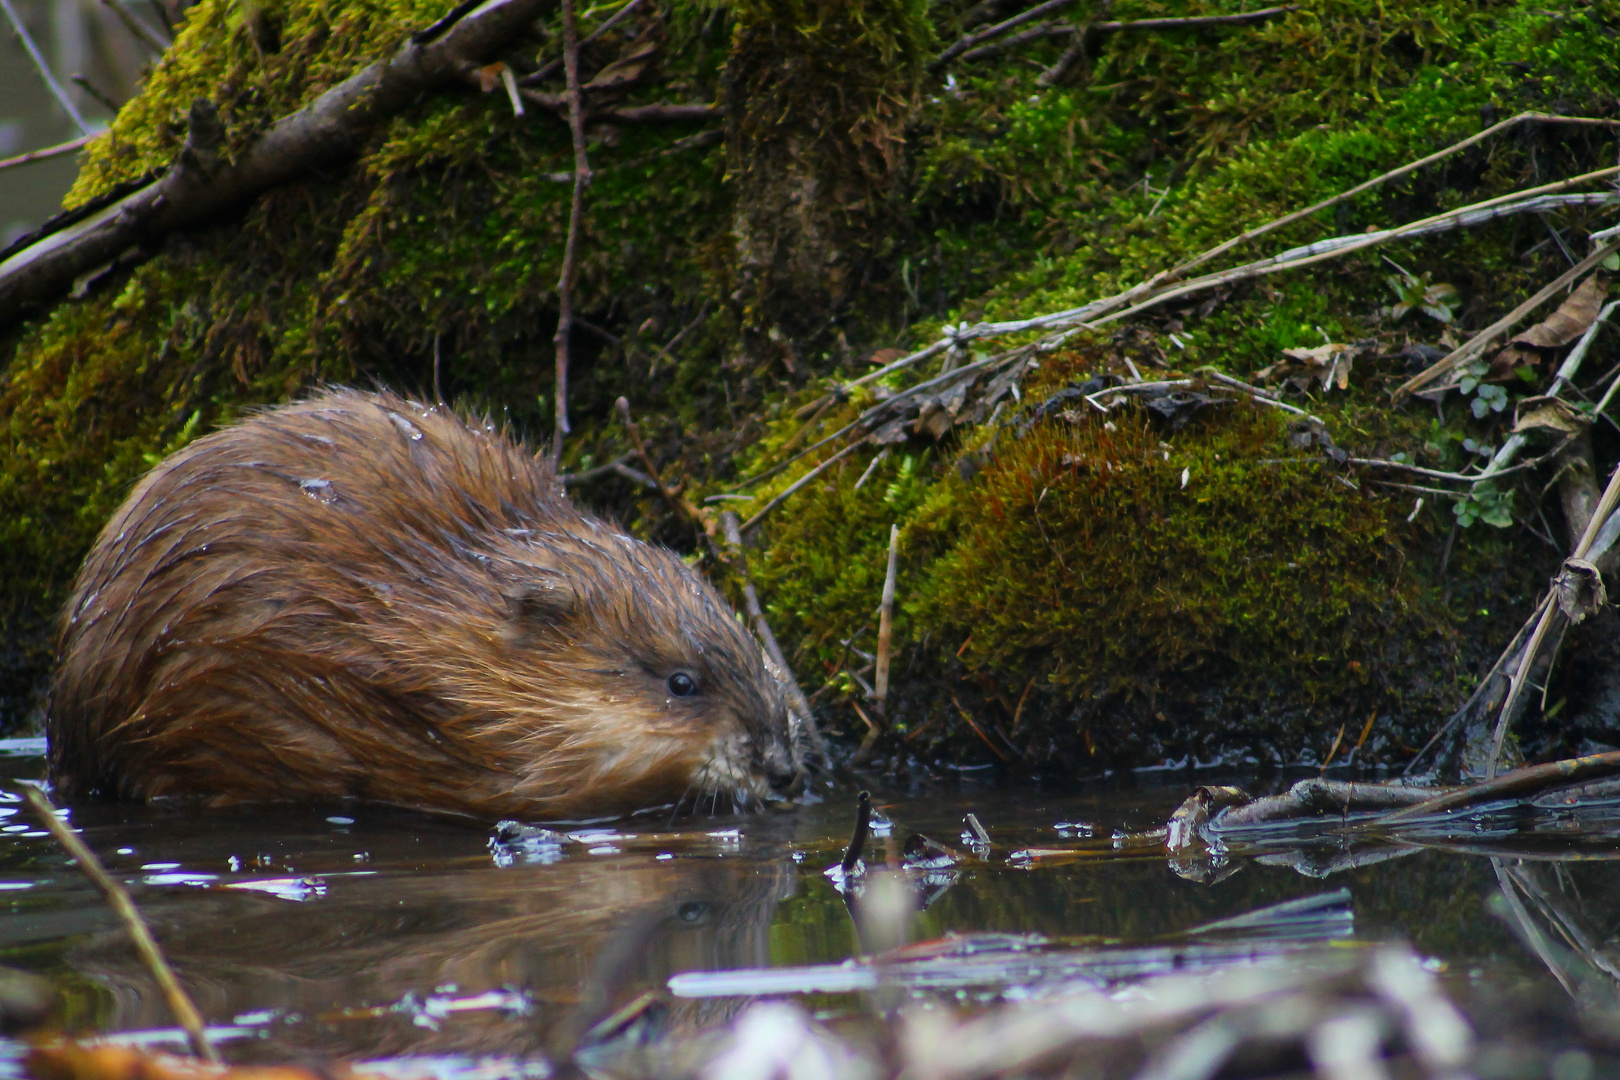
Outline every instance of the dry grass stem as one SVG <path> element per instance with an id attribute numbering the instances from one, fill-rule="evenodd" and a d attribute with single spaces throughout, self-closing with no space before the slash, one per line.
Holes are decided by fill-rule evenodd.
<path id="1" fill-rule="evenodd" d="M 896 593 L 899 539 L 900 534 L 899 525 L 891 525 L 886 574 L 881 600 L 874 681 L 874 707 L 879 716 L 885 715 L 890 669 L 893 615 Z"/>
<path id="2" fill-rule="evenodd" d="M 220 1059 L 207 1037 L 202 1016 L 183 988 L 128 893 L 111 875 L 81 838 L 57 816 L 57 809 L 40 789 L 26 784 L 22 789 L 25 799 L 51 834 L 76 861 L 82 873 L 95 885 L 128 932 L 143 962 L 161 990 L 178 1023 L 185 1032 L 193 1053 L 211 1063 L 218 1064 Z"/>
<path id="3" fill-rule="evenodd" d="M 591 180 L 584 130 L 584 111 L 578 71 L 579 51 L 573 0 L 562 0 L 562 14 L 568 110 L 574 157 L 573 183 L 568 232 L 557 289 L 559 307 L 558 322 L 554 338 L 555 349 L 554 428 L 552 448 L 553 471 L 559 471 L 566 436 L 569 432 L 568 404 L 569 337 L 572 327 L 572 290 L 579 239 L 582 224 L 584 192 Z M 514 92 L 514 107 L 521 110 Z"/>

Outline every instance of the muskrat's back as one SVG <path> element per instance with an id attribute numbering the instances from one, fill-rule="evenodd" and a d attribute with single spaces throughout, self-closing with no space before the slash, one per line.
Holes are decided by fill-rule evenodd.
<path id="1" fill-rule="evenodd" d="M 94 791 L 128 797 L 203 795 L 218 802 L 356 797 L 490 817 L 569 817 L 619 812 L 714 793 L 743 805 L 786 785 L 794 774 L 787 703 L 779 678 L 712 588 L 674 556 L 580 513 L 558 491 L 548 468 L 492 427 L 386 394 L 339 390 L 264 413 L 190 444 L 147 475 L 101 533 L 63 614 L 49 720 L 51 777 L 70 794 Z"/>

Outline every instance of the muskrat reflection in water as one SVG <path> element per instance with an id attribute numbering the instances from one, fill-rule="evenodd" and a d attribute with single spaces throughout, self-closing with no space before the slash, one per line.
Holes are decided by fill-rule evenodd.
<path id="1" fill-rule="evenodd" d="M 388 394 L 338 390 L 260 414 L 192 443 L 160 464 L 140 483 L 102 532 L 82 569 L 62 619 L 48 722 L 50 777 L 68 795 L 91 792 L 138 798 L 195 794 L 222 803 L 348 796 L 482 817 L 552 818 L 610 814 L 701 797 L 748 807 L 792 786 L 797 774 L 783 681 L 711 586 L 677 558 L 578 511 L 559 493 L 551 469 L 494 427 Z"/>
<path id="2" fill-rule="evenodd" d="M 236 1041 L 229 1050 L 233 1059 L 284 1059 L 302 1054 L 351 1059 L 408 1054 L 528 1054 L 547 1051 L 563 1029 L 574 1035 L 679 971 L 768 966 L 771 927 L 780 903 L 794 892 L 795 872 L 787 860 L 684 858 L 665 863 L 629 856 L 568 859 L 553 865 L 316 878 L 325 894 L 300 903 L 255 890 L 251 877 L 235 888 L 149 890 L 140 904 L 179 975 L 205 1016 L 226 1018 L 263 1011 L 300 1020 L 275 1024 L 273 1039 Z M 71 970 L 112 998 L 98 1014 L 98 1025 L 113 1031 L 170 1027 L 173 1020 L 124 933 L 111 927 L 78 938 L 63 959 Z M 696 1032 L 724 1022 L 741 1001 L 672 1001 L 659 1026 L 670 1032 Z M 506 989 L 505 1005 L 528 1003 L 527 1015 L 515 1015 L 494 1001 L 466 1011 L 440 1012 L 434 1023 L 412 1022 L 431 999 L 465 1001 Z"/>

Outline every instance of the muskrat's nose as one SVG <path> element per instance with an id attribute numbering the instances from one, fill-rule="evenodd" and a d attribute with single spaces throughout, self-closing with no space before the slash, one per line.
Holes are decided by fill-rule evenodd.
<path id="1" fill-rule="evenodd" d="M 772 790 L 780 794 L 788 794 L 800 780 L 800 771 L 789 762 L 772 755 L 764 763 L 763 771 L 768 784 Z"/>

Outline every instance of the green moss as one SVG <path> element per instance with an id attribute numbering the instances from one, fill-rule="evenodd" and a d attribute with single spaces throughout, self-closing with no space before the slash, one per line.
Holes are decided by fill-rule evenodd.
<path id="1" fill-rule="evenodd" d="M 1257 24 L 1214 30 L 1110 33 L 1062 86 L 1035 83 L 1068 43 L 1056 37 L 930 73 L 927 60 L 960 34 L 969 0 L 752 0 L 734 5 L 678 0 L 658 8 L 656 77 L 628 89 L 625 101 L 722 101 L 730 112 L 723 126 L 596 124 L 576 307 L 595 328 L 576 334 L 568 463 L 586 468 L 623 452 L 611 402 L 629 396 L 662 465 L 703 493 L 775 459 L 824 376 L 847 377 L 873 348 L 927 341 L 943 322 L 1026 316 L 1105 296 L 1256 224 L 1424 154 L 1522 108 L 1610 116 L 1620 85 L 1611 60 L 1620 6 L 1607 0 L 1560 12 L 1502 2 L 1333 0 Z M 1292 456 L 1279 418 L 1232 409 L 1168 436 L 1127 411 L 1109 431 L 1090 417 L 956 432 L 943 444 L 907 443 L 855 488 L 870 458 L 857 453 L 771 520 L 757 563 L 764 591 L 806 681 L 848 680 L 842 640 L 873 620 L 890 523 L 906 530 L 899 719 L 917 751 L 1088 763 L 1198 754 L 1242 742 L 1293 755 L 1380 716 L 1369 742 L 1393 754 L 1446 706 L 1542 567 L 1478 526 L 1453 548 L 1449 580 L 1437 574 L 1450 513 L 1431 506 L 1409 525 L 1410 493 L 1351 488 L 1320 466 L 1264 463 Z M 442 388 L 531 432 L 548 431 L 554 296 L 569 203 L 570 138 L 555 115 L 513 116 L 504 96 L 449 87 L 378 128 L 353 164 L 268 194 L 237 219 L 182 238 L 20 331 L 0 382 L 0 640 L 0 712 L 14 712 L 49 655 L 42 630 L 97 529 L 149 461 L 249 406 L 290 397 L 321 380 Z M 1496 437 L 1455 406 L 1438 422 L 1384 408 L 1406 340 L 1433 342 L 1438 324 L 1382 317 L 1388 267 L 1371 253 L 1156 312 L 1050 357 L 1025 392 L 1035 398 L 1088 372 L 1131 363 L 1250 372 L 1321 339 L 1376 341 L 1345 396 L 1317 405 L 1344 446 L 1457 467 L 1463 440 Z M 443 0 L 201 2 L 189 12 L 180 40 L 90 155 L 68 203 L 80 205 L 171 160 L 194 97 L 215 101 L 234 149 L 443 13 Z M 1231 254 L 1233 262 L 1325 236 L 1404 220 L 1607 162 L 1607 132 L 1529 126 Z M 1391 258 L 1460 289 L 1462 323 L 1480 326 L 1557 272 L 1562 258 L 1528 219 L 1402 245 Z M 690 546 L 693 533 L 624 480 L 582 493 L 647 535 Z M 1116 20 L 1238 11 L 1237 0 L 1118 0 Z M 555 14 L 507 56 L 522 71 L 557 54 Z M 586 56 L 593 71 L 632 45 L 615 30 Z M 968 478 L 956 462 L 994 440 L 983 470 Z M 854 401 L 818 421 L 821 435 L 853 418 Z M 779 493 L 813 458 L 762 488 Z"/>

